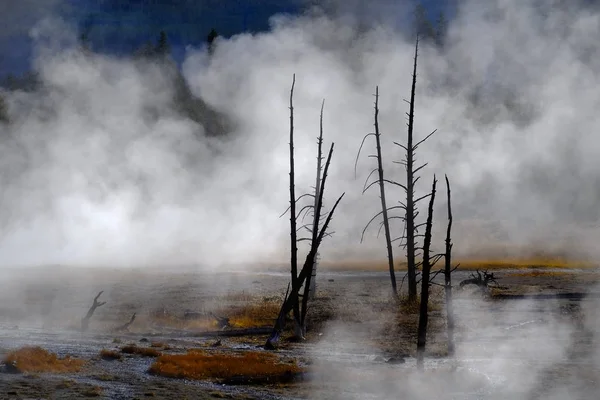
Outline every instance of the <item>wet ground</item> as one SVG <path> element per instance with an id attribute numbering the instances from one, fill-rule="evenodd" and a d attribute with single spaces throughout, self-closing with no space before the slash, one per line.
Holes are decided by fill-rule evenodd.
<path id="1" fill-rule="evenodd" d="M 0 398 L 83 398 L 96 397 L 114 399 L 151 398 L 230 398 L 285 399 L 304 398 L 327 399 L 443 399 L 579 399 L 594 398 L 600 387 L 600 344 L 595 336 L 600 327 L 596 289 L 598 274 L 593 271 L 553 270 L 552 274 L 527 276 L 527 270 L 497 272 L 502 293 L 513 295 L 531 294 L 584 293 L 592 295 L 557 298 L 540 297 L 494 300 L 484 298 L 471 289 L 456 292 L 457 352 L 454 358 L 445 357 L 444 308 L 432 307 L 426 372 L 417 373 L 413 356 L 415 344 L 414 319 L 397 319 L 388 307 L 389 279 L 387 273 L 322 273 L 319 282 L 319 296 L 312 310 L 315 320 L 307 343 L 288 345 L 281 352 L 308 365 L 310 381 L 278 386 L 229 387 L 212 383 L 176 380 L 148 375 L 147 370 L 154 359 L 128 355 L 121 361 L 105 361 L 97 357 L 101 349 L 116 349 L 124 343 L 144 344 L 143 338 L 167 343 L 174 354 L 190 348 L 211 346 L 215 338 L 187 337 L 144 323 L 144 316 L 158 311 L 179 314 L 189 311 L 204 311 L 212 309 L 230 295 L 243 293 L 256 298 L 282 296 L 287 284 L 287 273 L 219 273 L 210 275 L 192 272 L 134 271 L 129 272 L 41 270 L 36 273 L 14 272 L 3 277 L 3 291 L 0 295 L 0 355 L 23 346 L 39 345 L 62 356 L 67 354 L 92 361 L 81 373 L 70 375 L 40 375 L 26 376 L 0 373 Z M 98 309 L 88 332 L 82 333 L 74 329 L 100 289 L 108 304 Z M 223 348 L 253 348 L 266 338 L 222 339 Z M 110 333 L 110 328 L 126 321 L 132 312 L 138 313 L 140 322 L 132 325 L 131 333 Z M 471 272 L 458 272 L 453 276 L 457 282 L 469 276 Z M 439 292 L 434 297 L 434 303 L 442 304 Z M 389 363 L 391 357 L 399 363 Z"/>

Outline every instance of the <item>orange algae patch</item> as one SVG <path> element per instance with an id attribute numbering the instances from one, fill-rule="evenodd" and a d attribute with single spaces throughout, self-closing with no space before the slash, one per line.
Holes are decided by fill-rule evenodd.
<path id="1" fill-rule="evenodd" d="M 226 379 L 240 376 L 260 378 L 275 377 L 302 372 L 301 368 L 294 362 L 290 363 L 282 363 L 279 357 L 275 354 L 264 352 L 222 353 L 210 354 L 201 350 L 190 350 L 187 354 L 173 355 L 164 355 L 158 358 L 151 366 L 149 372 L 153 374 L 173 378 L 202 380 L 217 379 Z"/>
<path id="2" fill-rule="evenodd" d="M 56 373 L 68 373 L 80 371 L 85 362 L 82 360 L 69 357 L 60 358 L 55 354 L 50 352 L 40 347 L 36 346 L 34 347 L 25 347 L 11 352 L 4 358 L 4 363 L 11 366 L 20 372 L 45 373 L 43 372 Z"/>
<path id="3" fill-rule="evenodd" d="M 117 352 L 118 351 L 112 350 L 102 349 L 100 352 L 100 357 L 105 360 L 118 360 L 122 358 L 122 357 L 121 353 Z"/>
<path id="4" fill-rule="evenodd" d="M 458 270 L 468 270 L 472 271 L 477 270 L 512 269 L 526 269 L 530 268 L 549 269 L 555 268 L 574 269 L 590 269 L 597 268 L 599 265 L 592 262 L 570 259 L 559 257 L 533 256 L 535 257 L 499 258 L 456 258 L 453 264 L 460 264 Z M 378 272 L 387 271 L 389 267 L 387 263 L 382 261 L 350 261 L 346 262 L 339 262 L 323 263 L 322 267 L 324 270 L 339 271 L 363 271 Z M 395 269 L 398 271 L 406 270 L 407 266 L 405 261 L 395 262 Z"/>
<path id="5" fill-rule="evenodd" d="M 574 273 L 567 271 L 563 271 L 541 270 L 534 270 L 532 271 L 514 272 L 506 274 L 506 276 L 515 277 L 554 277 L 571 275 Z"/>

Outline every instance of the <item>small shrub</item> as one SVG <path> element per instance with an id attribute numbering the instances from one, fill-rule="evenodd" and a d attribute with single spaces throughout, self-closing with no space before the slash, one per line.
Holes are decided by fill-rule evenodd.
<path id="1" fill-rule="evenodd" d="M 56 354 L 50 352 L 38 346 L 34 347 L 25 347 L 11 352 L 4 358 L 4 363 L 10 366 L 18 372 L 38 372 L 67 373 L 78 372 L 84 364 L 83 360 L 72 358 L 68 356 L 59 359 Z"/>

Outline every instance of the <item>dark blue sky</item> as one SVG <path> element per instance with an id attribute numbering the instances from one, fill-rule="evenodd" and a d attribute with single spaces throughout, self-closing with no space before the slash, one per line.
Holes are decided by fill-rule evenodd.
<path id="1" fill-rule="evenodd" d="M 0 25 L 7 27 L 0 37 L 0 77 L 10 73 L 18 74 L 28 70 L 31 56 L 31 42 L 28 36 L 29 30 L 41 17 L 50 14 L 60 14 L 66 20 L 86 32 L 95 50 L 112 53 L 129 53 L 148 40 L 154 41 L 161 30 L 165 30 L 168 34 L 175 58 L 180 60 L 183 56 L 185 45 L 204 42 L 209 31 L 213 27 L 222 35 L 227 36 L 246 31 L 258 32 L 270 29 L 268 22 L 271 16 L 278 13 L 300 13 L 309 0 L 128 0 L 0 0 L 0 8 L 4 11 L 0 18 Z M 448 1 L 426 0 L 423 2 L 433 15 L 441 8 L 438 4 L 448 4 Z M 365 5 L 372 4 L 375 0 L 363 0 Z M 401 0 L 377 0 L 393 3 Z"/>

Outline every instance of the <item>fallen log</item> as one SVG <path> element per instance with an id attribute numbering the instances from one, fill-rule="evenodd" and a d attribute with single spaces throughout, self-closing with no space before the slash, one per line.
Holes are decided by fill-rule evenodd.
<path id="1" fill-rule="evenodd" d="M 600 299 L 600 293 L 593 293 L 573 292 L 571 293 L 553 293 L 531 294 L 497 294 L 492 296 L 492 299 L 505 300 L 542 300 L 559 299 L 572 300 L 595 299 Z"/>
<path id="2" fill-rule="evenodd" d="M 254 385 L 277 384 L 291 383 L 296 382 L 307 381 L 311 379 L 310 373 L 304 372 L 293 372 L 289 371 L 280 375 L 262 376 L 235 376 L 219 380 L 219 384 L 230 385 Z"/>
<path id="3" fill-rule="evenodd" d="M 477 275 L 471 273 L 471 277 L 460 282 L 459 287 L 461 290 L 464 286 L 472 284 L 477 286 L 483 290 L 487 289 L 490 283 L 498 285 L 494 273 L 488 273 L 487 271 L 483 271 L 483 276 L 479 270 L 477 270 L 476 273 Z"/>
<path id="4" fill-rule="evenodd" d="M 237 337 L 244 336 L 263 335 L 271 333 L 273 327 L 260 327 L 258 328 L 251 328 L 232 330 L 226 330 L 198 332 L 187 332 L 183 335 L 189 337 Z"/>
<path id="5" fill-rule="evenodd" d="M 264 327 L 240 329 L 233 330 L 201 331 L 196 332 L 170 328 L 160 329 L 153 327 L 160 332 L 149 332 L 142 334 L 147 337 L 196 337 L 200 338 L 204 337 L 208 338 L 213 337 L 238 337 L 247 336 L 264 335 L 272 332 L 272 327 Z M 138 337 L 142 335 L 139 333 L 124 333 L 125 337 Z"/>

